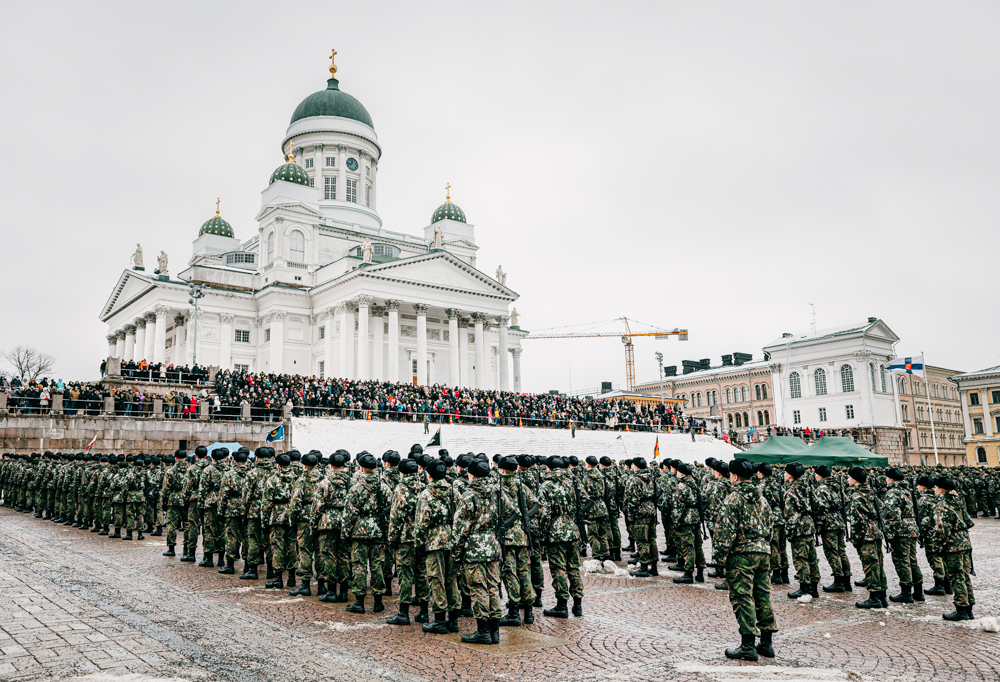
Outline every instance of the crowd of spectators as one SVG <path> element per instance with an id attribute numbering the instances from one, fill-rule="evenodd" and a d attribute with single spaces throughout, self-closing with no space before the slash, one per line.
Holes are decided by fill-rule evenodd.
<path id="1" fill-rule="evenodd" d="M 158 382 L 176 384 L 208 384 L 210 372 L 207 367 L 196 364 L 183 366 L 163 363 L 150 363 L 145 360 L 137 361 L 121 361 L 121 377 L 128 380 Z M 107 369 L 107 360 L 100 364 L 101 377 L 105 376 Z"/>
<path id="2" fill-rule="evenodd" d="M 98 416 L 105 412 L 105 402 L 108 397 L 114 398 L 114 411 L 117 416 L 153 416 L 153 397 L 162 397 L 164 416 L 181 418 L 197 416 L 200 401 L 209 401 L 210 408 L 218 408 L 218 400 L 213 401 L 206 388 L 188 392 L 170 391 L 167 395 L 155 394 L 129 386 L 110 388 L 99 382 L 65 382 L 61 379 L 54 380 L 43 378 L 37 381 L 23 381 L 16 377 L 8 380 L 0 375 L 0 392 L 7 394 L 7 408 L 14 415 L 47 414 L 51 412 L 55 395 L 61 395 L 63 399 L 63 414 L 69 416 L 79 415 Z"/>

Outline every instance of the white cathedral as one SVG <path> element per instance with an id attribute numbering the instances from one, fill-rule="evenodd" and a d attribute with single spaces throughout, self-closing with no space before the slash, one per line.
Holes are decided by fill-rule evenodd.
<path id="1" fill-rule="evenodd" d="M 160 267 L 152 276 L 142 267 L 141 248 L 134 267 L 123 272 L 99 316 L 108 326 L 108 357 L 180 365 L 198 363 L 232 370 L 395 381 L 520 391 L 520 341 L 528 333 L 518 328 L 516 309 L 509 309 L 519 296 L 505 285 L 506 276 L 498 266 L 494 278 L 477 269 L 475 231 L 462 210 L 447 197 L 419 236 L 384 229 L 377 210 L 377 168 L 382 151 L 369 113 L 357 99 L 340 90 L 332 63 L 327 88 L 309 96 L 296 107 L 280 147 L 288 162 L 276 169 L 262 195 L 257 234 L 242 243 L 218 213 L 201 226 L 187 267 L 174 278 L 167 273 L 166 257 L 161 254 Z M 203 285 L 196 318 L 189 290 L 192 284 Z"/>

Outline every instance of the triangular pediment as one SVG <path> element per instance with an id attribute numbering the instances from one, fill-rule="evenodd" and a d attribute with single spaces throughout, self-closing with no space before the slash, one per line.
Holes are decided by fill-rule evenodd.
<path id="1" fill-rule="evenodd" d="M 310 223 L 317 222 L 323 217 L 322 213 L 306 204 L 290 198 L 286 198 L 282 203 L 269 204 L 263 207 L 254 220 L 258 222 L 262 222 L 272 215 L 279 213 L 285 215 L 291 214 L 297 219 L 303 222 Z"/>
<path id="2" fill-rule="evenodd" d="M 135 271 L 126 270 L 121 275 L 113 290 L 111 295 L 102 309 L 101 320 L 105 320 L 117 310 L 136 298 L 144 294 L 156 286 L 148 277 Z"/>

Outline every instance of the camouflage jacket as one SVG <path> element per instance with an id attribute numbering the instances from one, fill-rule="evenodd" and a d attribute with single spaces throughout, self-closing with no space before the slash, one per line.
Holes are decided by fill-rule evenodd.
<path id="1" fill-rule="evenodd" d="M 255 460 L 255 466 L 247 473 L 243 495 L 243 503 L 248 519 L 258 519 L 266 526 L 269 513 L 263 505 L 263 492 L 265 483 L 275 471 L 276 467 L 274 459 L 260 457 Z"/>
<path id="2" fill-rule="evenodd" d="M 311 470 L 303 470 L 293 484 L 290 511 L 292 524 L 305 523 L 312 523 L 310 514 L 316 489 L 323 478 L 319 471 L 314 466 Z"/>
<path id="3" fill-rule="evenodd" d="M 126 488 L 125 499 L 126 503 L 141 503 L 145 501 L 146 471 L 144 467 L 138 467 L 131 464 L 125 475 L 124 482 Z"/>
<path id="4" fill-rule="evenodd" d="M 678 476 L 672 507 L 672 520 L 675 525 L 696 525 L 700 523 L 698 501 L 700 494 L 697 481 L 691 476 Z"/>
<path id="5" fill-rule="evenodd" d="M 727 556 L 734 554 L 769 554 L 772 530 L 771 509 L 767 501 L 751 481 L 741 481 L 732 486 L 731 491 L 721 503 L 712 539 L 713 552 L 718 561 L 724 561 Z"/>
<path id="6" fill-rule="evenodd" d="M 586 520 L 592 520 L 608 519 L 609 516 L 607 506 L 604 501 L 605 491 L 605 482 L 600 470 L 596 468 L 584 470 L 580 481 L 581 503 L 585 505 L 594 502 L 589 512 L 583 515 Z"/>
<path id="7" fill-rule="evenodd" d="M 914 514 L 913 503 L 909 486 L 904 480 L 889 485 L 882 505 L 883 509 L 883 523 L 890 540 L 905 538 L 915 538 L 919 535 Z"/>
<path id="8" fill-rule="evenodd" d="M 202 470 L 199 482 L 198 496 L 201 508 L 213 508 L 217 506 L 220 500 L 219 490 L 221 485 L 222 473 L 216 465 L 213 463 L 205 466 Z"/>
<path id="9" fill-rule="evenodd" d="M 538 517 L 539 537 L 547 544 L 566 542 L 579 542 L 579 530 L 574 519 L 575 500 L 572 485 L 562 478 L 559 469 L 545 473 L 538 497 L 541 508 Z"/>
<path id="10" fill-rule="evenodd" d="M 647 469 L 642 471 L 634 472 L 625 478 L 625 487 L 623 495 L 624 508 L 630 522 L 642 519 L 649 519 L 655 516 L 657 507 L 652 483 L 655 473 Z"/>
<path id="11" fill-rule="evenodd" d="M 295 470 L 287 466 L 277 468 L 264 484 L 262 494 L 262 513 L 267 515 L 267 524 L 272 525 L 291 525 L 290 510 L 292 487 L 297 475 Z"/>
<path id="12" fill-rule="evenodd" d="M 761 493 L 768 502 L 772 513 L 772 526 L 785 526 L 783 509 L 784 491 L 783 483 L 778 476 L 773 474 L 770 476 L 762 478 L 759 487 Z"/>
<path id="13" fill-rule="evenodd" d="M 171 466 L 167 467 L 166 471 L 163 477 L 162 490 L 161 495 L 164 507 L 184 507 L 187 503 L 187 496 L 185 492 L 185 476 L 187 465 L 184 459 L 176 462 Z"/>
<path id="14" fill-rule="evenodd" d="M 194 459 L 196 460 L 189 462 L 185 471 L 185 484 L 184 493 L 188 504 L 194 504 L 197 508 L 201 508 L 199 493 L 201 474 L 204 467 L 199 463 L 203 460 Z"/>
<path id="15" fill-rule="evenodd" d="M 513 474 L 502 474 L 501 479 L 504 493 L 510 499 L 515 511 L 520 515 L 521 511 L 518 499 L 518 486 L 520 488 L 526 514 L 532 506 L 538 503 L 537 497 L 527 486 L 520 482 L 520 477 Z M 520 519 L 505 532 L 505 546 L 512 547 L 528 547 L 528 539 Z M 537 513 L 526 522 L 530 525 L 538 520 Z"/>
<path id="16" fill-rule="evenodd" d="M 732 485 L 727 479 L 721 478 L 713 479 L 713 492 L 711 496 L 706 495 L 708 506 L 708 512 L 706 516 L 706 524 L 709 530 L 714 530 L 718 523 L 722 510 L 723 503 L 726 499 L 732 490 Z"/>
<path id="17" fill-rule="evenodd" d="M 498 514 L 505 519 L 513 510 L 509 498 L 501 492 L 501 487 L 492 477 L 474 478 L 459 501 L 453 534 L 452 546 L 461 552 L 460 560 L 466 563 L 494 562 L 501 560 L 501 547 L 498 538 Z"/>
<path id="18" fill-rule="evenodd" d="M 114 504 L 121 504 L 126 502 L 126 496 L 127 492 L 126 479 L 129 465 L 120 462 L 109 479 L 109 486 L 111 493 L 111 502 Z"/>
<path id="19" fill-rule="evenodd" d="M 844 516 L 840 493 L 836 483 L 832 482 L 829 477 L 816 484 L 813 499 L 818 522 L 822 530 L 830 532 L 845 530 Z"/>
<path id="20" fill-rule="evenodd" d="M 930 528 L 933 524 L 933 510 L 936 500 L 934 493 L 932 489 L 927 489 L 922 492 L 918 492 L 917 503 L 918 501 L 918 529 L 921 537 L 926 538 Z"/>
<path id="21" fill-rule="evenodd" d="M 117 465 L 113 466 L 109 463 L 102 463 L 100 470 L 96 478 L 95 487 L 95 496 L 99 499 L 107 500 L 112 497 L 113 493 L 111 490 L 113 476 L 117 470 Z"/>
<path id="22" fill-rule="evenodd" d="M 249 469 L 246 463 L 238 463 L 222 475 L 219 488 L 219 515 L 228 518 L 243 517 L 246 513 L 243 498 L 243 493 Z"/>
<path id="23" fill-rule="evenodd" d="M 957 508 L 962 502 L 956 493 L 947 491 L 936 500 L 928 533 L 929 548 L 936 554 L 942 554 L 971 551 L 972 547 L 968 532 L 968 527 Z"/>
<path id="24" fill-rule="evenodd" d="M 392 493 L 380 478 L 377 472 L 362 474 L 348 492 L 342 524 L 343 536 L 355 539 L 382 539 L 381 515 L 387 519 Z M 380 484 L 384 509 L 379 509 L 378 501 Z"/>
<path id="25" fill-rule="evenodd" d="M 401 476 L 400 482 L 396 485 L 393 493 L 389 517 L 388 540 L 392 542 L 407 543 L 414 543 L 415 534 L 416 510 L 418 497 L 423 487 L 418 476 L 414 475 Z"/>
<path id="26" fill-rule="evenodd" d="M 451 550 L 453 515 L 450 506 L 455 503 L 455 490 L 445 479 L 441 481 L 433 481 L 418 495 L 415 534 L 415 544 L 426 551 Z"/>
<path id="27" fill-rule="evenodd" d="M 851 489 L 850 499 L 848 505 L 848 516 L 851 529 L 851 539 L 853 544 L 858 545 L 864 543 L 881 541 L 882 536 L 878 527 L 877 514 L 874 499 L 874 493 L 865 483 L 861 483 Z"/>
<path id="28" fill-rule="evenodd" d="M 605 467 L 601 466 L 600 471 L 604 484 L 604 491 L 603 495 L 609 505 L 609 512 L 612 522 L 617 519 L 620 512 L 618 496 L 618 482 L 619 478 L 617 468 L 612 466 Z"/>
<path id="29" fill-rule="evenodd" d="M 665 523 L 672 523 L 673 510 L 677 488 L 677 477 L 668 471 L 660 477 L 661 485 L 658 486 L 659 499 L 657 501 L 657 507 L 663 511 Z"/>
<path id="30" fill-rule="evenodd" d="M 160 465 L 156 465 L 147 471 L 147 496 L 151 504 L 161 503 L 159 493 L 161 489 L 165 473 L 164 467 Z"/>
<path id="31" fill-rule="evenodd" d="M 350 478 L 348 472 L 343 469 L 339 470 L 331 469 L 328 475 L 319 483 L 314 491 L 310 516 L 317 530 L 331 530 L 340 531 L 344 507 L 345 507 Z"/>
<path id="32" fill-rule="evenodd" d="M 812 536 L 816 531 L 812 515 L 812 495 L 804 475 L 791 482 L 785 494 L 785 514 L 786 534 L 789 539 L 799 537 Z"/>

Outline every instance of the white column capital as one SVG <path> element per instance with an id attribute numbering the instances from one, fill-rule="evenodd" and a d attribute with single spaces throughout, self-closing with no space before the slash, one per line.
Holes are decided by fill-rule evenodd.
<path id="1" fill-rule="evenodd" d="M 513 357 L 518 358 L 521 356 L 522 352 L 522 348 L 516 347 L 514 348 L 509 348 L 508 351 Z"/>
<path id="2" fill-rule="evenodd" d="M 426 304 L 420 303 L 414 303 L 413 307 L 418 317 L 422 316 L 426 316 L 426 315 L 430 307 Z"/>
<path id="3" fill-rule="evenodd" d="M 109 344 L 113 344 L 116 343 L 119 336 L 117 333 L 107 334 L 106 339 Z"/>
<path id="4" fill-rule="evenodd" d="M 450 320 L 459 318 L 461 314 L 459 310 L 454 308 L 446 308 L 445 311 L 447 318 Z"/>
<path id="5" fill-rule="evenodd" d="M 386 308 L 390 311 L 396 311 L 400 309 L 401 303 L 399 300 L 393 299 L 386 299 L 385 304 Z"/>
<path id="6" fill-rule="evenodd" d="M 472 312 L 470 315 L 474 323 L 479 324 L 483 324 L 487 321 L 489 316 L 485 313 L 479 312 Z"/>
<path id="7" fill-rule="evenodd" d="M 338 151 L 341 153 L 345 153 L 349 150 L 348 149 L 347 145 L 342 144 L 338 144 Z"/>
<path id="8" fill-rule="evenodd" d="M 363 294 L 356 297 L 355 301 L 359 308 L 363 307 L 368 308 L 373 300 L 373 296 Z"/>
<path id="9" fill-rule="evenodd" d="M 136 331 L 136 325 L 130 323 L 123 326 L 125 335 L 134 335 Z"/>
<path id="10" fill-rule="evenodd" d="M 169 312 L 169 307 L 160 305 L 154 307 L 153 314 L 157 317 L 165 317 Z"/>
<path id="11" fill-rule="evenodd" d="M 503 327 L 507 327 L 509 322 L 509 317 L 505 316 L 497 316 L 496 319 L 498 326 Z"/>
<path id="12" fill-rule="evenodd" d="M 324 144 L 322 143 L 314 143 L 314 149 L 319 152 L 322 152 L 324 149 Z"/>

